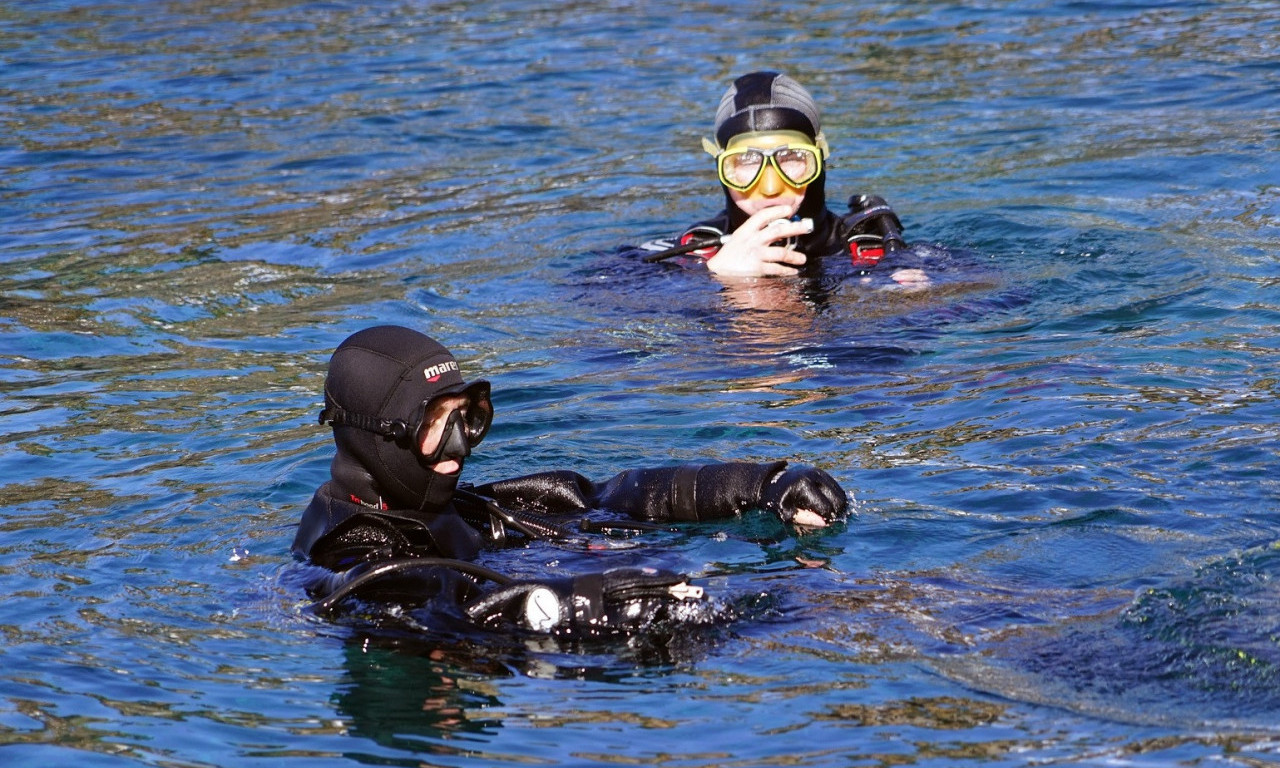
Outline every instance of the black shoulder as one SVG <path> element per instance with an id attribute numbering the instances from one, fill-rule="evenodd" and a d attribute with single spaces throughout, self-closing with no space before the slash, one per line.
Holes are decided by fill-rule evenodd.
<path id="1" fill-rule="evenodd" d="M 880 249 L 884 254 L 892 253 L 907 246 L 902 234 L 904 227 L 899 217 L 884 198 L 876 195 L 855 195 L 849 198 L 849 212 L 841 217 L 841 226 L 848 241 L 852 244 L 857 244 L 860 250 L 864 245 Z M 871 238 L 878 242 L 870 243 L 860 243 L 865 238 Z"/>
<path id="2" fill-rule="evenodd" d="M 335 527 L 351 516 L 366 509 L 354 503 L 341 500 L 333 496 L 331 483 L 326 482 L 317 489 L 301 518 L 291 549 L 294 557 L 301 560 L 308 558 L 316 541 Z"/>

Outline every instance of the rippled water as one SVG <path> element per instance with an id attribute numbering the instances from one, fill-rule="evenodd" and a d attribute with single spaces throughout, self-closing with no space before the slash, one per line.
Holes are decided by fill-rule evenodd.
<path id="1" fill-rule="evenodd" d="M 714 2 L 597 3 L 43 2 L 0 9 L 0 256 L 0 413 L 2 417 L 0 760 L 4 765 L 824 765 L 1255 764 L 1280 757 L 1280 493 L 1277 481 L 1280 180 L 1274 159 L 1280 134 L 1278 2 L 812 3 L 780 9 Z M 530 648 L 378 633 L 306 615 L 287 549 L 302 507 L 328 472 L 328 443 L 314 421 L 327 354 L 346 334 L 376 321 L 410 324 L 437 335 L 495 384 L 499 421 L 467 473 L 473 481 L 565 467 L 602 479 L 622 468 L 679 461 L 790 458 L 828 468 L 858 499 L 847 525 L 794 539 L 758 519 L 665 535 L 608 556 L 692 571 L 746 616 L 670 647 Z M 933 263 L 938 287 L 912 295 L 844 282 L 813 306 L 785 283 L 727 292 L 700 273 L 622 263 L 614 247 L 667 233 L 714 211 L 721 201 L 697 143 L 731 77 L 767 65 L 787 69 L 816 93 L 833 146 L 832 199 L 861 190 L 887 196 Z M 511 553 L 523 567 L 561 569 L 583 555 L 535 550 Z"/>

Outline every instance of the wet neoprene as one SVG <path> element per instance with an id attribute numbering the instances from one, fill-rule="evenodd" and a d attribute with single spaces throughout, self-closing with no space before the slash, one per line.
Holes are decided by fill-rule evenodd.
<path id="1" fill-rule="evenodd" d="M 376 506 L 424 511 L 442 510 L 447 504 L 457 483 L 457 475 L 441 475 L 425 465 L 414 444 L 416 436 L 391 428 L 397 424 L 417 425 L 424 402 L 440 395 L 462 391 L 465 386 L 454 357 L 438 342 L 413 330 L 396 326 L 378 326 L 355 333 L 338 346 L 331 358 L 325 388 L 326 414 L 330 415 L 337 451 L 330 472 L 340 490 Z M 346 417 L 333 419 L 334 412 Z"/>

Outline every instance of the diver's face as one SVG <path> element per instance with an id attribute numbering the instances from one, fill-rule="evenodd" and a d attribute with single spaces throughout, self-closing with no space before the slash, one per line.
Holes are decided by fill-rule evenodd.
<path id="1" fill-rule="evenodd" d="M 465 387 L 461 392 L 441 395 L 424 402 L 416 436 L 419 464 L 438 474 L 453 475 L 459 472 L 465 459 L 485 437 L 492 423 L 493 413 L 489 381 L 478 380 Z"/>
<path id="2" fill-rule="evenodd" d="M 766 163 L 756 183 L 745 192 L 726 186 L 730 198 L 744 214 L 750 216 L 765 208 L 783 205 L 789 209 L 788 217 L 795 215 L 804 199 L 806 187 L 794 187 L 770 164 Z M 725 149 L 730 150 L 745 146 L 766 150 L 786 145 L 795 141 L 794 134 L 751 133 L 735 137 L 729 141 Z"/>
<path id="3" fill-rule="evenodd" d="M 468 398 L 463 393 L 439 398 L 433 401 L 418 432 L 419 452 L 424 456 L 432 456 L 444 438 L 444 431 L 450 414 L 455 410 L 466 410 L 470 404 Z M 440 461 L 430 465 L 433 471 L 442 474 L 454 474 L 461 470 L 461 461 L 447 456 Z"/>

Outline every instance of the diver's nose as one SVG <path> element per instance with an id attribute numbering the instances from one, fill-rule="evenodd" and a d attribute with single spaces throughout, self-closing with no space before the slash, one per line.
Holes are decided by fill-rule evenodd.
<path id="1" fill-rule="evenodd" d="M 780 175 L 769 162 L 762 171 L 761 179 L 756 187 L 756 191 L 760 194 L 766 197 L 772 197 L 780 195 L 785 190 L 785 185 Z"/>

